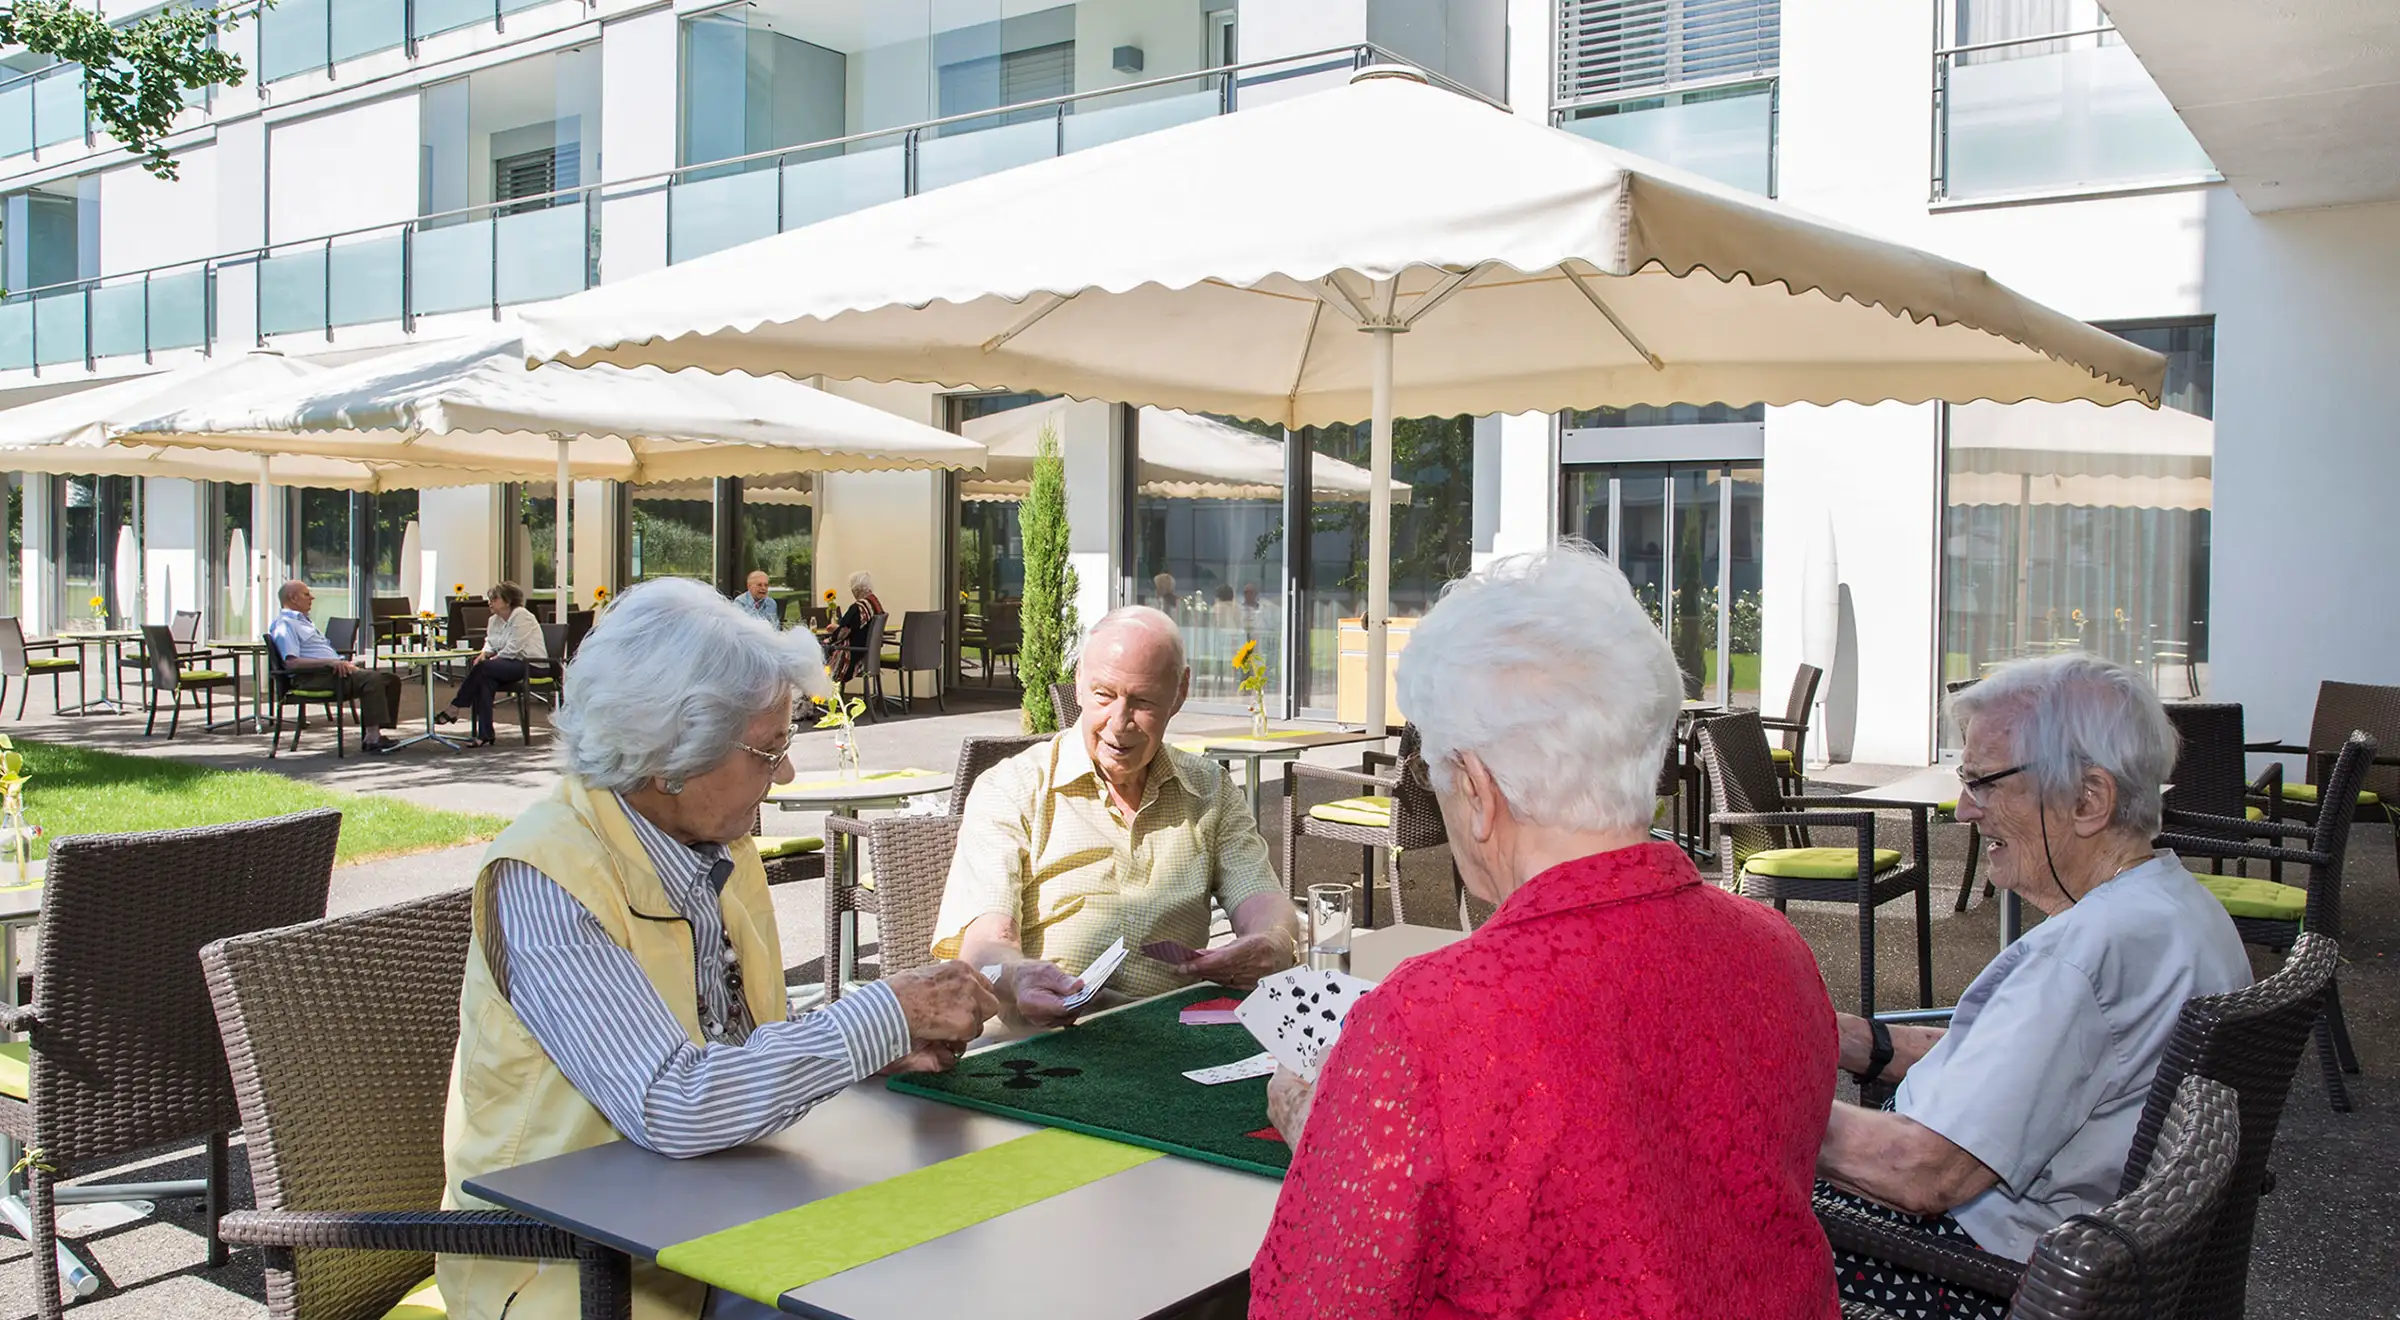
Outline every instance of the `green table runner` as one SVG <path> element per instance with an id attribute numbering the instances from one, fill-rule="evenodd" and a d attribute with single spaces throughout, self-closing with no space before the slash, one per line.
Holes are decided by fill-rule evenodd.
<path id="1" fill-rule="evenodd" d="M 1069 1027 L 968 1056 L 952 1072 L 891 1077 L 889 1089 L 1053 1127 L 1085 1133 L 1280 1179 L 1290 1164 L 1290 1150 L 1279 1137 L 1257 1135 L 1268 1128 L 1265 1077 L 1208 1086 L 1181 1076 L 1188 1070 L 1238 1062 L 1261 1051 L 1254 1038 L 1241 1025 L 1183 1026 L 1178 1019 L 1184 1005 L 1233 995 L 1217 986 L 1200 985 Z"/>
<path id="2" fill-rule="evenodd" d="M 908 768 L 895 770 L 862 774 L 856 781 L 838 777 L 798 782 L 786 785 L 779 785 L 770 791 L 770 799 L 778 794 L 794 795 L 880 783 L 886 781 L 939 777 L 939 772 L 923 769 Z"/>
<path id="3" fill-rule="evenodd" d="M 1156 1159 L 1156 1152 L 1054 1129 L 1018 1138 L 660 1250 L 657 1263 L 667 1269 L 774 1307 L 784 1293 Z"/>

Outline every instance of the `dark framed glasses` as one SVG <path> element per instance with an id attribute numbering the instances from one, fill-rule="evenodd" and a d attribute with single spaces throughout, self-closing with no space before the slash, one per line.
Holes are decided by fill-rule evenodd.
<path id="1" fill-rule="evenodd" d="M 1988 790 L 1994 785 L 2023 772 L 2028 767 L 2024 763 L 1978 776 L 1968 776 L 1962 766 L 1959 771 L 1961 800 L 1972 798 L 1979 806 L 1988 802 Z"/>

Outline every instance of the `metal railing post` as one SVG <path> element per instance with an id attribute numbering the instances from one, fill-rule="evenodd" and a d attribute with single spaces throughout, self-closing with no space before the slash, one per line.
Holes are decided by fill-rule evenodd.
<path id="1" fill-rule="evenodd" d="M 143 307 L 142 330 L 143 354 L 145 365 L 153 362 L 151 300 L 151 273 L 144 272 L 142 284 L 143 292 Z"/>
<path id="2" fill-rule="evenodd" d="M 904 196 L 915 196 L 919 190 L 919 165 L 918 161 L 920 129 L 910 128 L 903 136 Z"/>
<path id="3" fill-rule="evenodd" d="M 95 362 L 93 331 L 93 312 L 92 295 L 93 285 L 87 283 L 78 293 L 82 303 L 83 343 L 84 365 L 87 373 L 93 370 Z"/>
<path id="4" fill-rule="evenodd" d="M 329 237 L 325 242 L 321 266 L 321 307 L 323 314 L 325 338 L 329 344 L 334 338 L 333 312 L 331 296 L 331 273 L 333 240 Z"/>
<path id="5" fill-rule="evenodd" d="M 1056 106 L 1054 114 L 1054 145 L 1053 158 L 1062 157 L 1067 153 L 1065 139 L 1065 124 L 1069 103 L 1062 101 Z"/>
<path id="6" fill-rule="evenodd" d="M 495 206 L 486 222 L 490 227 L 490 237 L 488 245 L 489 257 L 487 268 L 487 277 L 489 285 L 491 314 L 494 321 L 499 321 L 501 304 L 498 295 L 497 274 L 500 257 L 500 236 L 497 224 L 503 213 Z"/>
<path id="7" fill-rule="evenodd" d="M 216 262 L 210 261 L 203 264 L 203 342 L 201 347 L 204 356 L 213 357 L 213 349 L 216 332 L 217 275 L 218 269 Z"/>
<path id="8" fill-rule="evenodd" d="M 258 251 L 253 266 L 252 284 L 253 288 L 253 319 L 255 346 L 264 348 L 266 333 L 263 316 L 264 269 L 270 249 L 262 246 Z"/>
<path id="9" fill-rule="evenodd" d="M 413 266 L 414 262 L 413 241 L 416 230 L 415 221 L 404 223 L 401 233 L 401 287 L 400 291 L 401 323 L 404 333 L 414 334 L 415 324 Z"/>

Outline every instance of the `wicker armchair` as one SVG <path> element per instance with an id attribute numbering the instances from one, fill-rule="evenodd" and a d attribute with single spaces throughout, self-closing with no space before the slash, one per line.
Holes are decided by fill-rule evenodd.
<path id="1" fill-rule="evenodd" d="M 933 961 L 930 950 L 962 819 L 956 815 L 924 816 L 887 816 L 870 822 L 847 817 L 829 817 L 826 822 L 835 850 L 862 848 L 873 873 L 856 886 L 835 881 L 827 883 L 824 958 L 827 1002 L 841 995 L 839 964 L 843 914 L 864 912 L 876 915 L 880 975 L 885 976 Z M 843 858 L 837 854 L 832 861 L 838 875 Z"/>
<path id="2" fill-rule="evenodd" d="M 2201 856 L 2251 858 L 2270 862 L 2278 875 L 2287 863 L 2309 868 L 2305 887 L 2245 876 L 2198 873 L 2197 878 L 2225 905 L 2244 941 L 2271 949 L 2291 950 L 2304 929 L 2338 942 L 2342 935 L 2340 891 L 2353 807 L 2376 751 L 2376 743 L 2364 733 L 2352 733 L 2323 781 L 2328 794 L 2311 825 L 2169 811 L 2159 844 Z M 2328 981 L 2324 1010 L 2314 1030 L 2329 1103 L 2339 1113 L 2352 1108 L 2342 1074 L 2360 1072 L 2342 1014 L 2337 984 Z"/>
<path id="3" fill-rule="evenodd" d="M 2270 770 L 2253 802 L 2274 819 L 2313 820 L 2334 759 L 2353 732 L 2363 731 L 2383 747 L 2400 749 L 2400 687 L 2327 681 L 2320 684 L 2307 747 L 2277 742 L 2249 743 L 2247 751 L 2303 757 L 2305 781 L 2294 785 L 2281 773 L 2280 765 Z M 2355 799 L 2356 816 L 2372 819 L 2379 815 L 2394 831 L 2396 861 L 2400 861 L 2400 755 L 2378 755 L 2368 768 Z"/>
<path id="4" fill-rule="evenodd" d="M 1813 665 L 1802 664 L 1797 667 L 1787 699 L 1786 715 L 1781 719 L 1761 716 L 1762 727 L 1780 734 L 1780 745 L 1770 748 L 1781 790 L 1788 796 L 1797 796 L 1805 791 L 1806 743 L 1815 696 L 1823 677 L 1823 670 Z"/>
<path id="5" fill-rule="evenodd" d="M 1060 729 L 1072 728 L 1079 722 L 1080 706 L 1075 683 L 1069 681 L 1049 684 L 1057 724 Z"/>
<path id="6" fill-rule="evenodd" d="M 2184 1293 L 2233 1178 L 2241 1138 L 2237 1093 L 2220 1083 L 2193 1076 L 2181 1081 L 2163 1118 L 2157 1158 L 2147 1175 L 2097 1214 L 2074 1218 L 2043 1235 L 2017 1284 L 2008 1313 L 2014 1320 L 2145 1320 L 2170 1315 Z M 1886 1320 L 1887 1314 L 1865 1304 L 1845 1303 L 1844 1320 Z"/>
<path id="7" fill-rule="evenodd" d="M 1838 797 L 1783 798 L 1761 720 L 1754 711 L 1700 721 L 1702 759 L 1718 809 L 1710 817 L 1720 836 L 1717 852 L 1722 884 L 1730 890 L 1769 901 L 1781 912 L 1791 900 L 1854 903 L 1858 913 L 1861 1013 L 1873 1016 L 1875 991 L 1875 911 L 1884 904 L 1906 896 L 1915 898 L 1919 1006 L 1933 1006 L 1927 819 L 1923 811 L 1912 812 L 1912 852 L 1905 860 L 1897 850 L 1876 848 L 1874 804 Z M 1855 847 L 1796 847 L 1792 836 L 1801 828 L 1854 832 Z"/>
<path id="8" fill-rule="evenodd" d="M 2162 800 L 2167 811 L 2183 817 L 2220 817 L 2262 820 L 2266 814 L 2262 807 L 2248 804 L 2251 796 L 2273 793 L 2280 782 L 2281 766 L 2271 767 L 2255 781 L 2248 780 L 2243 707 L 2238 703 L 2178 702 L 2163 706 L 2180 739 L 2180 749 Z M 2215 858 L 2222 870 L 2223 857 L 2201 851 L 2190 855 Z M 2240 860 L 2246 874 L 2247 859 Z"/>
<path id="9" fill-rule="evenodd" d="M 2302 937 L 2278 973 L 2243 990 L 2187 1001 L 2154 1078 L 2128 1159 L 2120 1196 L 2141 1186 L 2163 1146 L 2167 1115 L 2186 1078 L 2202 1078 L 2231 1088 L 2240 1099 L 2240 1147 L 2230 1180 L 2179 1304 L 2134 1314 L 2190 1320 L 2241 1320 L 2257 1199 L 2269 1185 L 2266 1166 L 2302 1044 L 2321 1008 L 2338 956 L 2332 940 L 2313 934 Z M 1997 1296 L 2016 1294 L 2024 1266 L 1960 1243 L 1856 1212 L 1844 1203 L 1818 1199 L 1817 1215 L 1834 1247 L 1883 1259 Z"/>
<path id="10" fill-rule="evenodd" d="M 820 836 L 767 836 L 763 833 L 764 803 L 754 810 L 750 833 L 753 837 L 770 887 L 804 880 L 822 878 L 826 873 L 825 840 Z"/>
<path id="11" fill-rule="evenodd" d="M 949 816 L 963 816 L 969 791 L 974 783 L 989 769 L 1035 746 L 1049 742 L 1054 735 L 1042 734 L 972 737 L 962 740 L 950 793 Z"/>
<path id="12" fill-rule="evenodd" d="M 217 941 L 200 952 L 238 1099 L 257 1208 L 225 1217 L 226 1239 L 264 1247 L 268 1315 L 276 1320 L 378 1320 L 432 1275 L 434 1252 L 580 1261 L 585 1317 L 628 1315 L 629 1278 L 620 1255 L 582 1245 L 572 1235 L 504 1211 L 439 1209 L 444 1191 L 443 1121 L 458 1027 L 457 1007 L 469 940 L 471 890 L 461 889 L 398 905 Z"/>
<path id="13" fill-rule="evenodd" d="M 0 1094 L 0 1130 L 42 1154 L 26 1173 L 37 1308 L 44 1320 L 63 1314 L 55 1219 L 57 1204 L 122 1199 L 106 1185 L 59 1186 L 138 1152 L 204 1138 L 209 1158 L 206 1180 L 147 1187 L 151 1194 L 204 1196 L 211 1268 L 228 1259 L 216 1227 L 225 1210 L 227 1135 L 241 1121 L 224 1055 L 219 1049 L 198 953 L 211 940 L 323 916 L 341 820 L 339 811 L 321 810 L 264 821 L 186 830 L 61 838 L 49 854 L 33 1002 L 0 1014 L 0 1028 L 27 1035 L 28 1086 L 23 1094 Z"/>
<path id="14" fill-rule="evenodd" d="M 0 702 L 5 700 L 7 683 L 10 678 L 20 679 L 16 717 L 22 720 L 33 677 L 48 676 L 53 680 L 54 710 L 63 710 L 62 680 L 66 674 L 73 673 L 78 677 L 79 701 L 88 699 L 83 666 L 80 658 L 66 658 L 57 653 L 64 643 L 57 641 L 27 641 L 20 620 L 15 617 L 0 617 Z"/>
<path id="15" fill-rule="evenodd" d="M 1302 888 L 1297 864 L 1299 843 L 1303 838 L 1356 845 L 1360 848 L 1359 883 L 1362 907 L 1360 919 L 1369 928 L 1375 924 L 1375 891 L 1379 882 L 1391 890 L 1391 922 L 1406 923 L 1400 867 L 1403 852 L 1447 844 L 1446 829 L 1432 790 L 1416 767 L 1420 764 L 1418 733 L 1412 725 L 1401 729 L 1397 757 L 1368 752 L 1357 771 L 1293 763 L 1287 765 L 1284 792 L 1285 824 L 1282 846 L 1283 872 L 1287 886 L 1296 893 Z M 1309 784 L 1333 785 L 1337 791 L 1367 791 L 1302 809 L 1301 800 Z M 1452 883 L 1461 929 L 1470 926 L 1465 890 L 1452 865 Z"/>
<path id="16" fill-rule="evenodd" d="M 170 704 L 170 721 L 167 737 L 172 741 L 178 730 L 184 690 L 191 689 L 202 693 L 205 723 L 214 723 L 214 692 L 220 688 L 232 691 L 238 703 L 235 679 L 229 672 L 209 669 L 186 669 L 181 666 L 175 640 L 167 626 L 147 625 L 141 629 L 145 642 L 144 655 L 149 668 L 144 737 L 153 736 L 157 708 L 163 699 Z"/>

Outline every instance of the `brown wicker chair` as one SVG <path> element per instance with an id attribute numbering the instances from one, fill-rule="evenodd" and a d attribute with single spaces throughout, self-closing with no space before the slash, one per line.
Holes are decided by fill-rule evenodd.
<path id="1" fill-rule="evenodd" d="M 2151 1320 L 2170 1315 L 2186 1289 L 2234 1176 L 2241 1139 L 2238 1097 L 2230 1087 L 2193 1076 L 2175 1088 L 2162 1122 L 2157 1161 L 2146 1176 L 2097 1214 L 2076 1217 L 2043 1235 L 2015 1287 L 2008 1315 L 2014 1320 Z M 1857 1303 L 1844 1303 L 1844 1320 L 1888 1320 L 1888 1313 Z"/>
<path id="2" fill-rule="evenodd" d="M 930 950 L 962 819 L 955 815 L 927 816 L 887 816 L 870 822 L 846 817 L 828 817 L 826 824 L 835 854 L 831 861 L 838 875 L 844 850 L 863 847 L 873 873 L 856 886 L 830 881 L 827 886 L 824 956 L 827 1002 L 838 998 L 842 990 L 838 973 L 843 913 L 866 912 L 876 915 L 879 975 L 884 976 L 933 961 Z"/>
<path id="3" fill-rule="evenodd" d="M 1915 906 L 1920 1007 L 1933 1006 L 1927 818 L 1923 811 L 1912 812 L 1912 851 L 1905 859 L 1898 851 L 1875 847 L 1875 804 L 1839 797 L 1783 797 L 1760 717 L 1752 711 L 1700 721 L 1698 734 L 1704 766 L 1717 807 L 1710 819 L 1719 832 L 1718 860 L 1723 887 L 1771 902 L 1781 912 L 1791 900 L 1854 903 L 1858 911 L 1861 1013 L 1871 1016 L 1875 1010 L 1875 910 L 1887 902 L 1913 895 Z M 1800 827 L 1854 831 L 1855 847 L 1797 847 L 1792 836 Z"/>
<path id="4" fill-rule="evenodd" d="M 458 1027 L 457 1007 L 469 939 L 471 890 L 459 889 L 408 903 L 217 941 L 200 952 L 239 1103 L 257 1208 L 228 1215 L 221 1226 L 227 1240 L 263 1246 L 268 1315 L 277 1320 L 378 1320 L 433 1273 L 433 1252 L 579 1260 L 587 1318 L 629 1314 L 629 1277 L 616 1253 L 586 1247 L 571 1235 L 505 1211 L 439 1209 L 444 1190 L 443 1122 Z"/>
<path id="5" fill-rule="evenodd" d="M 1080 707 L 1075 684 L 1071 681 L 1053 683 L 1049 685 L 1057 725 L 1061 729 L 1074 727 L 1079 721 Z"/>
<path id="6" fill-rule="evenodd" d="M 2244 942 L 2279 950 L 2292 949 L 2303 928 L 2337 942 L 2342 934 L 2340 891 L 2353 807 L 2376 750 L 2376 743 L 2364 733 L 2352 733 L 2324 780 L 2328 794 L 2310 827 L 2279 821 L 2168 812 L 2158 843 L 2193 855 L 2267 860 L 2279 876 L 2283 865 L 2296 864 L 2309 868 L 2305 887 L 2245 876 L 2198 873 L 2197 878 L 2226 905 Z M 2342 1014 L 2337 983 L 2328 983 L 2324 1012 L 2314 1030 L 2329 1103 L 2339 1113 L 2352 1108 L 2342 1074 L 2360 1072 Z"/>
<path id="7" fill-rule="evenodd" d="M 26 1096 L 0 1096 L 0 1129 L 41 1155 L 26 1174 L 37 1307 L 44 1320 L 62 1315 L 55 1217 L 58 1203 L 123 1199 L 107 1185 L 63 1187 L 59 1184 L 162 1145 L 206 1139 L 209 1176 L 202 1182 L 151 1185 L 149 1195 L 203 1195 L 212 1268 L 228 1259 L 217 1225 L 225 1208 L 227 1134 L 241 1122 L 197 955 L 203 945 L 220 938 L 323 916 L 341 820 L 339 811 L 319 810 L 270 820 L 197 829 L 61 838 L 49 853 L 33 1002 L 0 1014 L 0 1028 L 28 1036 L 29 1083 Z"/>
<path id="8" fill-rule="evenodd" d="M 2250 743 L 2247 751 L 2303 757 L 2305 783 L 2291 784 L 2278 766 L 2271 769 L 2253 803 L 2264 808 L 2271 819 L 2312 819 L 2334 759 L 2354 731 L 2363 731 L 2383 747 L 2400 749 L 2400 686 L 2325 681 L 2320 684 L 2307 747 L 2278 742 Z M 2400 755 L 2378 755 L 2365 774 L 2355 805 L 2356 816 L 2372 819 L 2380 815 L 2394 831 L 2396 861 L 2400 861 Z"/>
<path id="9" fill-rule="evenodd" d="M 969 791 L 974 783 L 992 767 L 1033 747 L 1050 741 L 1054 735 L 1043 734 L 973 737 L 962 740 L 950 794 L 949 815 L 963 816 Z"/>
<path id="10" fill-rule="evenodd" d="M 2331 939 L 2304 934 L 2278 973 L 2243 990 L 2189 1000 L 2182 1010 L 2150 1089 L 2129 1155 L 2120 1196 L 2142 1184 L 2161 1147 L 2169 1108 L 2187 1078 L 2202 1078 L 2231 1088 L 2239 1096 L 2240 1147 L 2233 1174 L 2179 1303 L 2136 1314 L 2190 1320 L 2241 1320 L 2257 1199 L 2270 1185 L 2266 1167 L 2300 1050 L 2319 1013 L 2339 955 Z M 1860 1213 L 1845 1202 L 1817 1199 L 1817 1214 L 1833 1246 L 1906 1266 L 1998 1297 L 2016 1293 L 2024 1266 L 1961 1243 Z"/>
<path id="11" fill-rule="evenodd" d="M 1770 748 L 1781 790 L 1788 796 L 1797 796 L 1805 791 L 1806 745 L 1814 699 L 1823 677 L 1823 670 L 1807 663 L 1797 666 L 1787 700 L 1786 714 L 1781 720 L 1761 715 L 1761 723 L 1766 729 L 1780 734 L 1779 745 Z"/>
<path id="12" fill-rule="evenodd" d="M 5 701 L 7 682 L 12 678 L 20 680 L 16 717 L 22 720 L 33 677 L 46 676 L 53 678 L 54 710 L 63 710 L 62 679 L 71 672 L 78 677 L 79 701 L 87 700 L 85 672 L 80 657 L 70 659 L 56 654 L 65 643 L 58 641 L 27 641 L 19 618 L 0 616 L 0 701 Z"/>
<path id="13" fill-rule="evenodd" d="M 770 886 L 823 877 L 826 873 L 825 840 L 820 836 L 764 836 L 763 804 L 754 813 L 751 830 Z"/>
<path id="14" fill-rule="evenodd" d="M 149 667 L 144 737 L 154 734 L 156 710 L 162 699 L 170 703 L 170 724 L 166 735 L 171 741 L 177 733 L 184 690 L 195 690 L 203 694 L 205 723 L 214 723 L 214 692 L 219 689 L 235 690 L 235 679 L 229 672 L 206 669 L 184 669 L 179 661 L 179 654 L 169 628 L 149 624 L 141 629 L 145 640 L 144 654 Z"/>
<path id="15" fill-rule="evenodd" d="M 2248 803 L 2251 796 L 2269 793 L 2280 780 L 2280 768 L 2270 768 L 2253 783 L 2247 776 L 2243 707 L 2238 703 L 2176 702 L 2163 706 L 2179 737 L 2180 749 L 2163 798 L 2166 811 L 2187 817 L 2224 817 L 2263 820 L 2265 809 Z M 2216 857 L 2203 851 L 2191 855 Z"/>
<path id="16" fill-rule="evenodd" d="M 1375 925 L 1375 890 L 1380 882 L 1391 890 L 1391 922 L 1407 923 L 1400 868 L 1404 851 L 1447 845 L 1446 829 L 1434 794 L 1414 768 L 1419 759 L 1419 738 L 1413 725 L 1401 729 L 1397 757 L 1368 752 L 1357 771 L 1294 763 L 1287 764 L 1284 786 L 1285 826 L 1282 847 L 1283 872 L 1287 886 L 1297 895 L 1303 888 L 1297 865 L 1299 842 L 1304 838 L 1356 845 L 1360 850 L 1359 881 L 1362 924 Z M 1367 792 L 1303 808 L 1301 802 L 1311 784 L 1333 786 L 1337 793 Z M 1462 930 L 1470 925 L 1465 889 L 1452 865 L 1453 898 Z"/>

